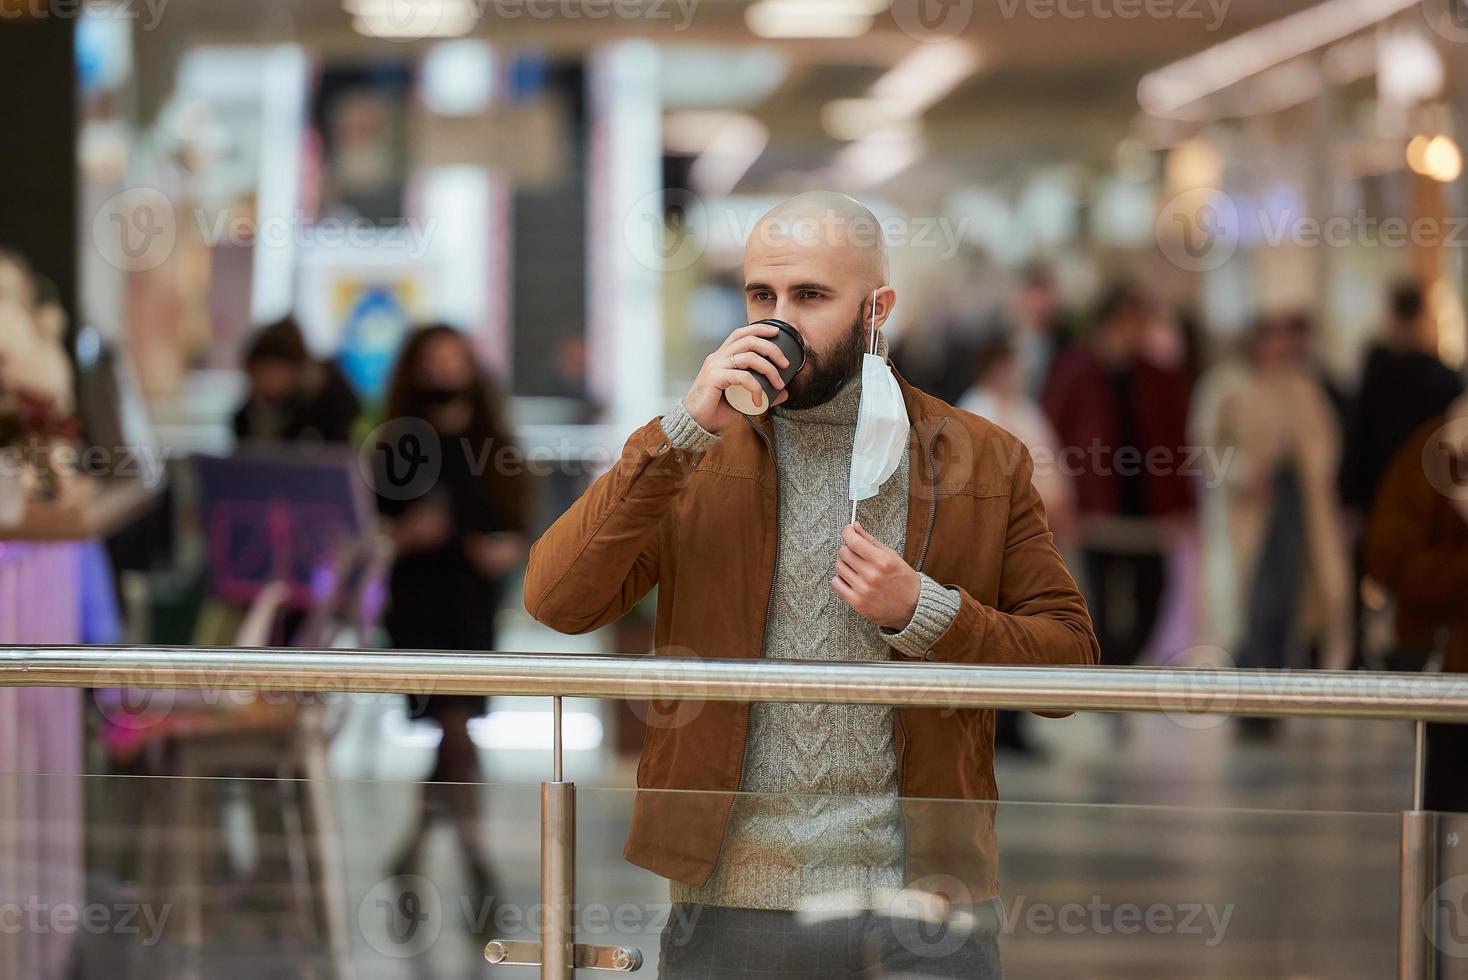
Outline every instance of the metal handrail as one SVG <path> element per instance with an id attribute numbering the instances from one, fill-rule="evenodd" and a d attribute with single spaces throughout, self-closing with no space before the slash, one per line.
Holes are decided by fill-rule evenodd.
<path id="1" fill-rule="evenodd" d="M 1424 980 L 1435 975 L 1435 926 L 1419 917 L 1436 884 L 1436 814 L 1424 810 L 1425 721 L 1468 722 L 1468 676 L 1354 672 L 952 665 L 927 662 L 843 663 L 775 660 L 724 660 L 647 656 L 139 646 L 0 646 L 0 686 L 114 687 L 275 692 L 538 695 L 554 699 L 553 780 L 541 784 L 541 893 L 546 912 L 540 942 L 494 940 L 484 950 L 490 962 L 540 966 L 541 976 L 569 980 L 575 967 L 632 971 L 642 964 L 640 951 L 577 942 L 568 912 L 574 900 L 575 836 L 575 785 L 562 779 L 560 716 L 563 696 L 623 699 L 771 701 L 1068 711 L 1092 710 L 1204 715 L 1301 716 L 1416 721 L 1412 810 L 1401 813 L 1398 962 L 1400 980 Z"/>
<path id="2" fill-rule="evenodd" d="M 691 658 L 581 654 L 471 653 L 274 648 L 200 648 L 157 646 L 0 646 L 0 686 L 128 687 L 225 691 L 251 689 L 288 692 L 529 695 L 630 699 L 768 701 L 1067 711 L 1080 710 L 1468 722 L 1468 674 L 1026 666 L 993 666 L 893 662 L 865 663 L 771 660 L 706 660 Z"/>

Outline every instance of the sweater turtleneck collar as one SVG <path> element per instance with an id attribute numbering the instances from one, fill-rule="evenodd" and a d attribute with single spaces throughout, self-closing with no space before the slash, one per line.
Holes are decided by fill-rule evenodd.
<path id="1" fill-rule="evenodd" d="M 792 410 L 777 406 L 773 411 L 775 416 L 782 421 L 804 424 L 855 426 L 860 406 L 861 384 L 861 373 L 859 365 L 858 370 L 848 379 L 831 399 L 823 404 L 807 409 Z M 878 331 L 876 355 L 886 359 L 889 347 L 885 334 Z"/>

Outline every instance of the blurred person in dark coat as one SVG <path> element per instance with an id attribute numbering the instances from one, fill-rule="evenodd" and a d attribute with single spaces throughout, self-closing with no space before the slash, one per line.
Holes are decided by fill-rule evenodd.
<path id="1" fill-rule="evenodd" d="M 1012 314 L 1014 342 L 1021 369 L 1025 395 L 1037 399 L 1043 395 L 1051 372 L 1061 353 L 1070 346 L 1071 339 L 1059 291 L 1053 273 L 1047 266 L 1031 265 L 1023 271 Z"/>
<path id="2" fill-rule="evenodd" d="M 434 325 L 417 330 L 405 340 L 388 386 L 386 440 L 365 448 L 374 453 L 379 500 L 398 554 L 391 569 L 385 625 L 395 648 L 458 651 L 495 649 L 495 620 L 507 590 L 507 579 L 528 553 L 524 467 L 505 420 L 502 392 L 478 365 L 467 337 L 448 325 Z M 442 729 L 435 765 L 428 779 L 417 826 L 394 866 L 402 874 L 416 867 L 429 825 L 438 816 L 451 816 L 480 896 L 494 894 L 479 830 L 477 783 L 481 772 L 468 722 L 486 711 L 488 698 L 478 695 L 426 694 L 408 696 L 410 717 L 433 719 Z M 420 480 L 414 467 L 437 461 L 438 471 L 430 481 Z"/>
<path id="3" fill-rule="evenodd" d="M 1342 498 L 1347 507 L 1363 515 L 1369 511 L 1385 470 L 1399 450 L 1425 421 L 1441 414 L 1463 390 L 1463 380 L 1439 359 L 1422 291 L 1415 283 L 1402 283 L 1393 287 L 1389 299 L 1389 316 L 1384 337 L 1368 350 L 1360 385 L 1349 423 L 1341 479 Z"/>
<path id="4" fill-rule="evenodd" d="M 1193 507 L 1193 488 L 1183 468 L 1189 457 L 1185 444 L 1190 384 L 1181 369 L 1160 366 L 1146 356 L 1155 310 L 1151 299 L 1136 286 L 1125 282 L 1108 288 L 1096 308 L 1090 337 L 1063 352 L 1051 372 L 1042 403 L 1061 443 L 1061 467 L 1073 476 L 1090 610 L 1097 628 L 1104 664 L 1130 665 L 1142 654 L 1157 622 L 1166 581 L 1166 557 Z"/>
<path id="5" fill-rule="evenodd" d="M 1444 413 L 1425 422 L 1398 452 L 1383 476 L 1367 526 L 1364 551 L 1366 571 L 1393 594 L 1396 604 L 1395 632 L 1401 649 L 1428 652 L 1442 643 L 1444 671 L 1468 672 L 1468 525 L 1468 395 L 1456 398 Z M 1468 725 L 1428 723 L 1425 809 L 1468 813 Z"/>
<path id="6" fill-rule="evenodd" d="M 237 412 L 232 423 L 238 441 L 348 442 L 352 426 L 361 413 L 361 402 L 345 377 L 336 365 L 311 358 L 299 324 L 290 316 L 260 329 L 250 340 L 244 357 L 250 391 L 245 403 Z"/>
<path id="7" fill-rule="evenodd" d="M 1388 317 L 1383 336 L 1367 351 L 1358 392 L 1347 412 L 1345 451 L 1340 476 L 1340 491 L 1353 544 L 1353 606 L 1359 663 L 1365 612 L 1360 584 L 1366 573 L 1362 525 L 1371 510 L 1382 475 L 1399 450 L 1426 420 L 1441 415 L 1463 389 L 1462 379 L 1439 359 L 1422 290 L 1413 282 L 1402 282 L 1393 287 L 1388 298 Z"/>

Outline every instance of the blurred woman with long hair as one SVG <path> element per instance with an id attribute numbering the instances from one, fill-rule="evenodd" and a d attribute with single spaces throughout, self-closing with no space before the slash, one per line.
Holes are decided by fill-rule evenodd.
<path id="1" fill-rule="evenodd" d="M 1250 668 L 1306 667 L 1306 653 L 1313 644 L 1323 668 L 1342 670 L 1351 664 L 1349 563 L 1336 487 L 1341 434 L 1325 390 L 1309 372 L 1299 335 L 1282 318 L 1261 317 L 1249 339 L 1247 373 L 1218 406 L 1217 446 L 1233 452 L 1224 481 L 1227 532 L 1234 563 L 1239 630 L 1226 644 L 1238 650 L 1237 665 Z M 1271 720 L 1243 719 L 1239 730 L 1250 737 L 1268 737 L 1278 728 Z"/>
<path id="2" fill-rule="evenodd" d="M 493 379 L 477 364 L 469 339 L 456 329 L 440 324 L 417 329 L 403 343 L 387 392 L 385 437 L 366 449 L 375 455 L 378 497 L 397 551 L 391 572 L 386 626 L 394 647 L 402 649 L 494 650 L 495 619 L 506 591 L 506 579 L 526 556 L 527 505 L 521 462 L 505 420 L 504 397 Z M 417 865 L 427 832 L 434 818 L 451 817 L 476 886 L 485 897 L 494 891 L 479 828 L 477 790 L 481 770 L 469 729 L 469 720 L 486 712 L 487 698 L 480 695 L 408 695 L 410 717 L 434 719 L 442 729 L 435 766 L 428 778 L 416 827 L 394 863 L 395 872 L 410 873 Z"/>

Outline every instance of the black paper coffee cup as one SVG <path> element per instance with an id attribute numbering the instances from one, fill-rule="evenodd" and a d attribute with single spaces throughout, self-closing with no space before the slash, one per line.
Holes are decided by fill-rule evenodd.
<path id="1" fill-rule="evenodd" d="M 770 340 L 778 346 L 789 362 L 788 366 L 779 370 L 779 376 L 786 385 L 805 364 L 806 350 L 803 340 L 797 330 L 790 324 L 781 320 L 770 318 L 753 322 L 774 325 L 780 332 Z M 760 415 L 767 411 L 778 391 L 764 374 L 753 370 L 749 370 L 764 392 L 764 399 L 761 405 L 755 406 L 753 393 L 742 385 L 732 386 L 724 390 L 726 399 L 732 406 L 745 415 L 754 416 Z"/>

